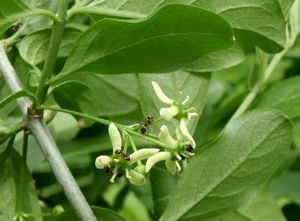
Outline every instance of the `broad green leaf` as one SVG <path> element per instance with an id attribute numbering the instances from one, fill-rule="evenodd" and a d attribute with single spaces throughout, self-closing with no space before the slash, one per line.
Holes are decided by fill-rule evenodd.
<path id="1" fill-rule="evenodd" d="M 23 38 L 18 45 L 19 52 L 22 58 L 29 63 L 33 65 L 36 65 L 45 61 L 49 45 L 51 33 L 51 29 L 44 29 L 32 33 Z M 75 43 L 78 39 L 81 34 L 81 32 L 75 29 L 71 28 L 66 28 L 64 31 L 64 36 L 61 43 L 58 56 L 59 58 L 63 57 L 67 57 L 74 46 Z"/>
<path id="2" fill-rule="evenodd" d="M 7 105 L 9 103 L 17 99 L 17 98 L 24 97 L 29 97 L 35 101 L 36 100 L 35 95 L 28 91 L 24 90 L 20 91 L 19 91 L 13 94 L 12 94 L 0 101 L 0 109 Z"/>
<path id="3" fill-rule="evenodd" d="M 184 67 L 207 53 L 227 48 L 231 46 L 233 41 L 231 28 L 226 21 L 219 16 L 211 12 L 195 7 L 180 5 L 170 5 L 161 9 L 151 17 L 138 21 L 129 21 L 108 19 L 104 19 L 96 23 L 84 33 L 77 43 L 67 60 L 62 72 L 61 76 L 75 72 L 86 73 L 112 74 L 123 73 L 132 73 L 136 72 L 145 73 L 164 72 L 176 70 Z"/>
<path id="4" fill-rule="evenodd" d="M 283 11 L 285 15 L 287 15 L 291 7 L 295 1 L 296 0 L 279 0 L 280 6 L 281 4 L 282 11 Z"/>
<path id="5" fill-rule="evenodd" d="M 39 30 L 47 28 L 51 26 L 53 22 L 49 18 L 42 16 L 35 16 L 33 17 L 28 17 L 21 20 L 22 24 L 23 22 L 22 29 L 19 31 L 23 34 L 21 35 L 26 35 L 29 33 Z M 24 0 L 25 3 L 32 8 L 43 9 L 56 13 L 57 5 L 58 0 L 50 0 L 52 1 L 46 0 Z"/>
<path id="6" fill-rule="evenodd" d="M 170 196 L 170 194 L 177 183 L 178 177 L 171 174 L 170 173 L 170 172 L 166 170 L 164 163 L 163 165 L 159 165 L 154 167 L 151 171 L 150 175 L 150 179 L 152 190 L 152 194 L 154 206 L 154 214 L 156 219 L 158 219 L 162 215 L 166 208 L 168 204 Z"/>
<path id="7" fill-rule="evenodd" d="M 196 6 L 217 13 L 230 23 L 233 28 L 243 31 L 244 36 L 248 39 L 248 43 L 252 43 L 260 47 L 267 52 L 275 53 L 281 51 L 285 46 L 285 21 L 279 3 L 273 0 L 238 0 L 224 1 L 220 4 L 220 0 L 196 0 L 192 1 L 188 0 L 154 0 L 150 1 L 146 0 L 124 0 L 120 1 L 110 0 L 105 1 L 95 1 L 86 7 L 80 8 L 77 12 L 86 12 L 108 15 L 132 18 L 142 18 L 149 15 L 159 8 L 171 3 L 176 3 Z"/>
<path id="8" fill-rule="evenodd" d="M 79 81 L 89 86 L 96 94 L 95 101 L 93 105 L 96 111 L 96 115 L 107 116 L 111 116 L 124 114 L 132 111 L 137 108 L 138 102 L 138 93 L 137 76 L 134 74 L 110 75 L 106 75 L 92 74 L 88 75 L 82 74 L 75 74 L 73 75 L 69 75 L 64 78 L 60 79 L 60 82 L 71 80 Z"/>
<path id="9" fill-rule="evenodd" d="M 255 106 L 256 107 L 269 107 L 277 109 L 281 111 L 289 117 L 292 118 L 299 116 L 300 116 L 300 77 L 298 76 L 282 81 L 281 81 L 271 86 L 268 90 L 263 93 L 258 101 Z"/>
<path id="10" fill-rule="evenodd" d="M 13 0 L 9 1 L 5 0 L 0 0 L 0 34 L 1 34 L 9 28 L 12 24 L 18 20 L 22 19 L 29 16 L 42 15 L 48 16 L 54 18 L 55 15 L 49 11 L 45 10 L 37 9 L 32 9 L 28 6 L 21 0 Z"/>
<path id="11" fill-rule="evenodd" d="M 294 120 L 293 130 L 294 128 L 293 133 L 293 144 L 295 145 L 296 149 L 300 155 L 300 119 L 299 119 L 295 121 Z"/>
<path id="12" fill-rule="evenodd" d="M 111 210 L 99 207 L 93 206 L 92 205 L 92 209 L 95 215 L 99 220 L 108 221 L 124 221 L 124 219 L 115 212 Z M 78 218 L 73 210 L 67 210 L 55 218 L 55 221 L 64 221 L 69 220 L 76 221 L 80 221 L 80 219 Z"/>
<path id="13" fill-rule="evenodd" d="M 248 203 L 247 203 L 240 208 L 234 212 L 221 216 L 210 219 L 207 221 L 286 221 L 278 206 L 275 201 L 266 190 L 265 190 L 258 192 L 254 198 Z"/>
<path id="14" fill-rule="evenodd" d="M 190 73 L 182 71 L 178 71 L 173 73 L 160 75 L 156 74 L 140 74 L 139 77 L 140 104 L 144 116 L 151 115 L 155 117 L 159 117 L 159 110 L 163 107 L 167 107 L 157 97 L 152 86 L 151 81 L 156 81 L 160 86 L 167 96 L 173 99 L 179 98 L 182 102 L 188 95 L 190 98 L 188 104 L 192 107 L 196 108 L 198 114 L 201 114 L 205 102 L 209 84 L 210 80 L 210 75 L 206 73 L 202 74 Z M 195 117 L 194 120 L 190 122 L 189 126 L 192 132 L 195 130 L 198 121 Z M 175 122 L 172 123 L 173 127 L 175 128 Z M 180 91 L 182 91 L 182 95 L 180 95 Z M 154 125 L 150 127 L 150 128 L 154 128 Z"/>
<path id="15" fill-rule="evenodd" d="M 245 38 L 252 44 L 258 46 L 268 53 L 275 53 L 281 51 L 285 46 L 285 22 L 284 17 L 278 2 L 273 0 L 249 0 L 251 1 L 240 0 L 228 1 L 224 4 L 220 4 L 220 1 L 216 0 L 209 1 L 203 0 L 198 0 L 193 4 L 213 11 L 220 15 L 231 24 L 232 27 L 240 31 L 244 38 Z"/>
<path id="16" fill-rule="evenodd" d="M 300 182 L 300 173 L 298 172 L 290 172 L 283 174 L 280 176 L 273 179 L 271 183 L 270 188 L 272 195 L 277 198 L 287 198 L 290 202 L 294 202 L 295 203 L 300 204 L 300 194 L 299 190 Z"/>
<path id="17" fill-rule="evenodd" d="M 1 166 L 0 175 L 0 179 L 1 183 L 0 188 L 0 220 L 13 220 L 15 215 L 16 204 L 20 197 L 17 191 L 19 186 L 20 178 L 20 169 L 22 161 L 20 156 L 15 150 L 11 148 L 7 148 L 4 152 L 0 154 L 0 168 Z M 24 188 L 21 192 L 23 195 L 23 205 L 22 212 L 27 213 L 36 213 L 40 214 L 41 212 L 36 193 L 34 186 L 34 182 L 27 168 L 25 174 Z M 40 221 L 43 219 L 39 217 L 34 217 L 29 220 L 36 221 Z"/>
<path id="18" fill-rule="evenodd" d="M 9 1 L 5 0 L 0 0 L 0 6 L 1 4 L 0 11 L 0 33 L 4 32 L 7 28 L 17 20 L 30 13 L 30 10 L 28 6 L 21 0 L 13 0 Z"/>
<path id="19" fill-rule="evenodd" d="M 58 113 L 54 116 L 56 117 L 47 125 L 49 126 L 53 136 L 55 140 L 67 141 L 73 139 L 79 131 L 79 126 L 77 121 L 72 115 L 65 113 Z"/>
<path id="20" fill-rule="evenodd" d="M 54 97 L 57 102 L 62 108 L 74 110 L 93 115 L 97 113 L 97 109 L 98 101 L 97 96 L 91 87 L 79 81 L 71 80 L 73 81 L 66 81 L 57 85 L 52 88 L 51 92 L 54 96 Z"/>
<path id="21" fill-rule="evenodd" d="M 12 132 L 16 130 L 15 126 L 8 122 L 7 122 L 0 118 L 0 145 L 8 139 L 11 135 Z"/>
<path id="22" fill-rule="evenodd" d="M 249 51 L 249 49 L 244 48 L 240 39 L 236 37 L 236 41 L 234 42 L 233 46 L 227 49 L 210 53 L 207 54 L 201 57 L 194 62 L 185 69 L 189 71 L 202 72 L 208 72 L 217 71 L 234 66 L 242 62 L 246 59 L 247 54 Z"/>
<path id="23" fill-rule="evenodd" d="M 192 158 L 186 170 L 180 178 L 170 198 L 170 201 L 161 221 L 187 220 L 207 220 L 213 217 L 231 212 L 239 208 L 241 204 L 246 203 L 251 195 L 255 193 L 262 184 L 264 184 L 280 164 L 280 161 L 287 152 L 291 142 L 291 124 L 286 118 L 277 112 L 262 110 L 250 112 L 230 122 L 225 128 L 221 135 L 216 141 L 205 148 L 197 152 L 196 156 Z"/>

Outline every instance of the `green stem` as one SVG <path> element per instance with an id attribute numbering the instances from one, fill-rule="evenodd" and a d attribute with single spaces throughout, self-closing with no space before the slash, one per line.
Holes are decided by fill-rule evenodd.
<path id="1" fill-rule="evenodd" d="M 46 110 L 50 110 L 54 111 L 68 113 L 77 116 L 85 118 L 99 123 L 102 124 L 109 126 L 110 122 L 111 123 L 113 122 L 102 118 L 97 117 L 71 110 L 59 108 L 59 107 L 43 105 L 42 104 L 39 108 Z M 114 123 L 119 130 L 124 130 L 128 133 L 136 136 L 153 143 L 163 148 L 166 148 L 166 145 L 158 140 L 149 136 L 142 134 L 131 129 L 128 126 L 117 123 Z"/>
<path id="2" fill-rule="evenodd" d="M 45 102 L 46 97 L 49 85 L 47 84 L 46 83 L 53 73 L 61 41 L 63 36 L 64 29 L 66 21 L 66 17 L 68 5 L 68 1 L 60 0 L 62 1 L 58 1 L 58 17 L 59 17 L 61 21 L 59 22 L 55 22 L 53 28 L 50 40 L 48 51 L 46 58 L 45 63 L 43 67 L 42 74 L 40 79 L 39 86 L 37 93 L 37 98 L 38 104 L 41 104 Z"/>
<path id="3" fill-rule="evenodd" d="M 150 142 L 159 146 L 163 148 L 167 148 L 167 146 L 165 144 L 158 140 L 148 136 L 135 131 L 131 129 L 127 128 L 126 130 L 129 134 L 134 135 Z"/>
<path id="4" fill-rule="evenodd" d="M 26 163 L 28 144 L 28 132 L 26 131 L 24 131 L 23 140 L 22 158 L 22 159 L 20 171 L 20 179 L 18 191 L 18 198 L 16 208 L 16 213 L 21 215 L 23 204 L 24 197 L 23 199 L 24 192 L 25 174 Z"/>
<path id="5" fill-rule="evenodd" d="M 130 18 L 143 18 L 146 16 L 143 14 L 130 12 L 130 13 L 123 11 L 117 11 L 113 9 L 97 7 L 82 6 L 84 7 L 78 7 L 74 8 L 68 12 L 68 18 L 69 18 L 77 14 L 82 14 L 80 13 L 89 14 L 98 14 L 103 15 L 107 17 L 111 17 Z"/>
<path id="6" fill-rule="evenodd" d="M 264 74 L 262 79 L 256 83 L 249 93 L 232 116 L 231 120 L 236 118 L 240 116 L 247 110 L 254 100 L 262 88 L 264 87 L 277 66 L 280 62 L 289 49 L 293 46 L 295 41 L 298 34 L 298 32 L 297 32 L 293 34 L 293 36 L 287 41 L 287 45 L 285 49 L 279 53 L 274 56 L 273 57 L 269 63 L 264 71 Z"/>
<path id="7" fill-rule="evenodd" d="M 79 112 L 71 110 L 61 108 L 53 106 L 42 105 L 38 108 L 49 110 L 60 112 L 68 113 L 73 115 L 85 118 L 99 123 L 102 124 L 109 126 L 112 122 L 108 120 L 101 118 L 93 116 Z M 125 128 L 127 126 L 120 124 L 114 124 L 121 130 Z"/>
<path id="8" fill-rule="evenodd" d="M 129 140 L 132 148 L 134 153 L 135 152 L 137 151 L 137 148 L 134 142 L 134 141 L 131 136 L 129 136 Z"/>

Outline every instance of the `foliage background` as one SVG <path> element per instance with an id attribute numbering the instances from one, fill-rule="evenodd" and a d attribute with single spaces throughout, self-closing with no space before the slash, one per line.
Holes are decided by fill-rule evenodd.
<path id="1" fill-rule="evenodd" d="M 91 1 L 89 6 L 70 9 L 54 72 L 55 76 L 50 81 L 50 89 L 46 105 L 57 104 L 64 108 L 126 124 L 140 122 L 148 113 L 157 116 L 161 104 L 153 92 L 151 81 L 156 80 L 170 97 L 177 97 L 179 89 L 191 96 L 191 103 L 202 113 L 200 119 L 191 126 L 199 151 L 186 172 L 175 177 L 168 174 L 161 164 L 154 168 L 146 185 L 142 187 L 133 186 L 122 179 L 113 184 L 108 183 L 109 178 L 105 173 L 94 168 L 94 160 L 98 155 L 111 153 L 111 145 L 107 133 L 107 127 L 79 117 L 64 113 L 57 113 L 54 119 L 49 123 L 49 127 L 66 161 L 88 201 L 99 216 L 111 220 L 157 220 L 165 212 L 163 220 L 219 220 L 288 221 L 299 220 L 300 186 L 299 164 L 300 142 L 299 49 L 297 8 L 289 11 L 294 1 L 256 0 L 246 1 L 240 0 L 220 2 L 216 0 L 176 1 L 112 1 Z M 23 25 L 19 32 L 21 39 L 9 49 L 8 54 L 26 90 L 35 94 L 48 49 L 52 22 L 45 16 L 23 17 L 32 13 L 32 8 L 46 9 L 55 12 L 57 1 L 36 0 L 12 1 L 0 0 L 0 30 L 1 40 L 11 36 L 11 26 L 21 19 Z M 49 213 L 57 205 L 62 205 L 66 210 L 70 206 L 38 146 L 30 135 L 27 159 L 26 182 L 23 192 L 24 212 Z M 8 220 L 15 215 L 15 206 L 18 200 L 18 181 L 23 137 L 18 133 L 12 150 L 8 153 L 5 149 L 13 125 L 17 125 L 23 119 L 13 101 L 0 110 L 1 151 L 0 162 L 0 220 Z M 233 122 L 227 123 L 245 98 L 259 84 L 256 98 L 249 108 L 251 112 Z M 58 216 L 45 216 L 43 220 L 56 220 L 70 219 L 74 214 L 70 210 Z M 225 171 L 237 168 L 239 173 L 229 173 L 230 183 L 220 182 L 222 175 L 217 171 Z M 9 95 L 10 91 L 0 76 L 0 92 L 1 100 Z M 265 78 L 275 56 L 280 57 L 269 78 Z M 216 189 L 204 196 L 206 188 L 210 188 L 208 181 L 216 183 Z M 139 147 L 153 147 L 150 141 L 139 140 Z M 180 214 L 180 209 L 186 206 L 192 208 L 185 214 Z M 190 34 L 182 39 L 182 32 L 197 32 L 196 36 Z M 161 37 L 165 32 L 172 33 L 175 38 Z M 154 124 L 150 131 L 156 133 L 159 127 Z M 212 32 L 210 38 L 201 36 L 208 31 Z M 288 117 L 292 125 L 280 114 L 278 110 Z M 245 167 L 235 165 L 240 160 Z M 276 109 L 270 112 L 259 108 Z M 264 139 L 259 145 L 253 141 Z M 165 6 L 171 3 L 181 3 L 177 5 Z M 70 0 L 70 8 L 76 3 Z M 289 31 L 286 39 L 286 23 Z M 30 220 L 42 220 L 39 216 Z M 205 211 L 201 215 L 194 211 Z M 291 149 L 286 149 L 292 141 Z M 222 135 L 215 140 L 223 129 Z M 200 23 L 204 17 L 206 23 Z"/>

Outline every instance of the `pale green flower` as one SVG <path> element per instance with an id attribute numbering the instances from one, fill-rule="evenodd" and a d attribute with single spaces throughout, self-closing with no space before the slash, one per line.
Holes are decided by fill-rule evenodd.
<path id="1" fill-rule="evenodd" d="M 146 181 L 145 174 L 145 170 L 143 171 L 137 166 L 136 168 L 132 169 L 133 164 L 137 162 L 152 156 L 160 150 L 156 148 L 140 149 L 129 155 L 122 151 L 122 139 L 120 134 L 116 126 L 112 122 L 109 126 L 109 134 L 113 148 L 113 152 L 111 156 L 101 155 L 96 158 L 95 163 L 96 168 L 101 169 L 105 169 L 105 172 L 112 173 L 112 178 L 111 176 L 110 182 L 114 182 L 116 177 L 121 176 L 125 173 L 126 178 L 134 185 L 143 185 Z"/>
<path id="2" fill-rule="evenodd" d="M 193 116 L 199 116 L 194 112 L 196 108 L 189 108 L 188 109 L 187 104 L 190 98 L 189 96 L 186 96 L 185 100 L 181 102 L 174 100 L 170 98 L 164 93 L 156 81 L 152 81 L 152 85 L 157 96 L 164 104 L 167 104 L 171 106 L 167 107 L 162 107 L 159 112 L 161 117 L 166 120 L 169 121 L 175 117 L 179 116 L 179 118 L 189 118 Z"/>
<path id="3" fill-rule="evenodd" d="M 170 134 L 167 126 L 163 125 L 160 129 L 160 132 L 158 136 L 160 140 L 161 141 L 167 146 L 166 150 L 161 152 L 155 153 L 153 156 L 149 157 L 146 163 L 146 172 L 148 173 L 155 164 L 161 161 L 165 161 L 165 165 L 167 169 L 171 174 L 175 174 L 177 170 L 179 172 L 182 170 L 181 165 L 182 160 L 194 155 L 192 152 L 193 147 L 191 145 L 189 140 L 187 141 L 184 140 L 185 136 L 179 127 L 176 129 L 176 134 L 177 140 L 173 138 Z"/>

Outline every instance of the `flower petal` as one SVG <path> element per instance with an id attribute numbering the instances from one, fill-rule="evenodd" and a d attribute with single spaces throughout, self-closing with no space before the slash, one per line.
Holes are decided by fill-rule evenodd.
<path id="1" fill-rule="evenodd" d="M 187 128 L 187 120 L 186 118 L 182 118 L 181 120 L 180 118 L 180 130 L 183 136 L 185 136 L 189 141 L 192 147 L 195 148 L 196 146 L 196 144 L 193 138 L 190 134 Z"/>
<path id="2" fill-rule="evenodd" d="M 102 156 L 98 156 L 95 161 L 95 164 L 96 168 L 101 169 L 102 169 L 106 166 L 110 166 L 109 165 L 111 161 L 111 158 L 109 156 L 101 155 Z"/>
<path id="3" fill-rule="evenodd" d="M 167 147 L 174 148 L 176 148 L 178 146 L 178 142 L 174 139 L 172 137 L 169 132 L 168 127 L 165 125 L 164 125 L 160 128 L 160 132 L 158 136 L 158 137 L 163 143 L 167 145 Z"/>
<path id="4" fill-rule="evenodd" d="M 171 160 L 172 155 L 171 154 L 171 153 L 166 151 L 164 152 L 159 152 L 148 158 L 148 159 L 146 163 L 146 173 L 148 173 L 153 166 L 160 161 L 167 160 Z"/>
<path id="5" fill-rule="evenodd" d="M 179 126 L 179 124 L 176 128 L 176 132 L 175 130 L 176 134 L 177 140 L 183 140 L 183 136 Z"/>
<path id="6" fill-rule="evenodd" d="M 145 149 L 141 149 L 136 151 L 130 155 L 130 163 L 132 164 L 140 160 L 142 160 L 150 157 L 156 153 L 159 152 L 159 149 L 155 148 L 143 148 Z"/>
<path id="7" fill-rule="evenodd" d="M 121 136 L 117 128 L 114 123 L 111 123 L 109 126 L 109 134 L 112 144 L 113 148 L 113 152 L 114 154 L 116 150 L 121 150 L 122 142 Z"/>
<path id="8" fill-rule="evenodd" d="M 174 175 L 175 174 L 177 170 L 175 162 L 170 160 L 166 160 L 165 163 L 165 165 L 167 169 L 170 173 Z"/>
<path id="9" fill-rule="evenodd" d="M 175 101 L 166 96 L 160 87 L 157 83 L 158 82 L 152 81 L 152 85 L 157 96 L 163 103 L 167 104 L 171 104 Z"/>
<path id="10" fill-rule="evenodd" d="M 167 108 L 161 108 L 159 112 L 161 117 L 166 120 L 169 121 L 180 112 L 179 108 L 175 105 L 173 105 Z"/>
<path id="11" fill-rule="evenodd" d="M 134 170 L 129 170 L 129 177 L 131 178 L 128 178 L 129 182 L 135 185 L 141 185 L 145 184 L 146 180 L 145 176 L 139 173 Z"/>

